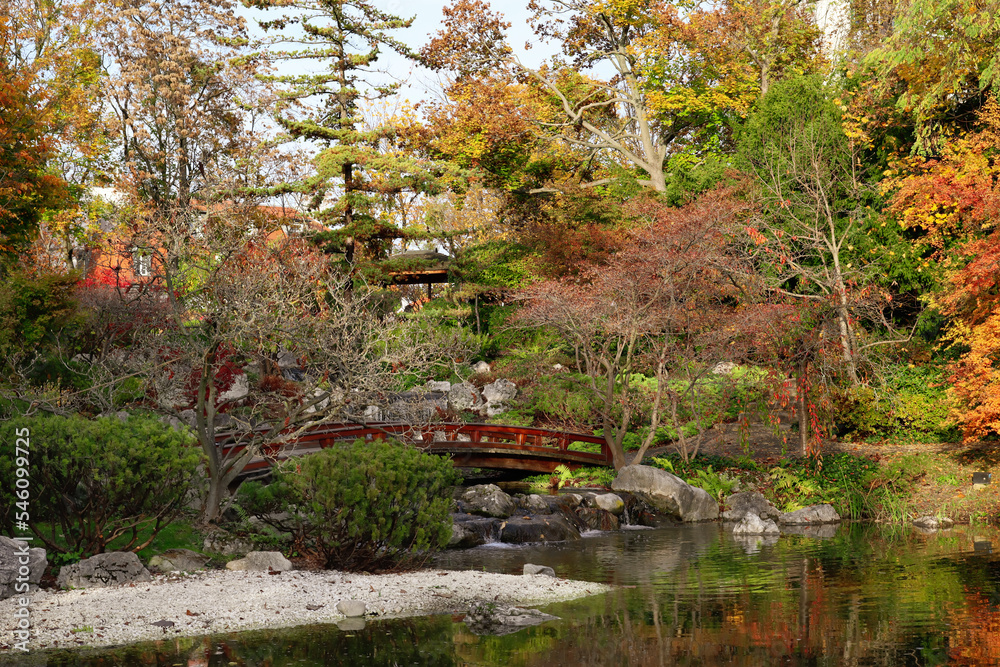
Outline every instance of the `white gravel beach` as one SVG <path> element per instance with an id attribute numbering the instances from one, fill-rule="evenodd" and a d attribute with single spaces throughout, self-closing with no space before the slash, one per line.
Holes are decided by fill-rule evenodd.
<path id="1" fill-rule="evenodd" d="M 510 575 L 471 571 L 425 570 L 402 574 L 364 575 L 332 571 L 291 571 L 278 574 L 212 570 L 183 575 L 155 575 L 153 582 L 110 588 L 97 588 L 54 592 L 40 591 L 31 594 L 31 649 L 111 646 L 164 638 L 333 622 L 345 618 L 336 608 L 340 601 L 357 600 L 367 604 L 367 618 L 396 617 L 467 610 L 471 601 L 484 600 L 519 606 L 537 605 L 607 592 L 608 585 L 564 580 L 542 575 Z M 17 598 L 0 601 L 0 654 L 11 654 Z"/>

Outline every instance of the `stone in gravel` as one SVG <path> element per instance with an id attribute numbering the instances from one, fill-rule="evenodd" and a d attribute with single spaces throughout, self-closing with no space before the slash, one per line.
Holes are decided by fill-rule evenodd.
<path id="1" fill-rule="evenodd" d="M 336 607 L 338 612 L 349 618 L 354 617 L 360 617 L 364 616 L 367 610 L 366 605 L 363 601 L 353 600 L 341 600 Z"/>
<path id="2" fill-rule="evenodd" d="M 777 524 L 771 519 L 763 519 L 753 512 L 748 511 L 739 522 L 737 522 L 733 529 L 734 535 L 773 535 L 780 534 L 780 530 Z"/>
<path id="3" fill-rule="evenodd" d="M 758 491 L 750 491 L 730 495 L 725 500 L 725 504 L 728 509 L 721 514 L 724 521 L 740 521 L 746 514 L 751 512 L 764 519 L 777 519 L 782 513 Z"/>
<path id="4" fill-rule="evenodd" d="M 501 524 L 500 542 L 515 544 L 575 540 L 580 539 L 580 533 L 566 518 L 560 515 L 546 515 L 530 519 L 518 518 L 511 518 Z"/>
<path id="5" fill-rule="evenodd" d="M 517 511 L 516 506 L 511 497 L 494 484 L 485 484 L 469 487 L 462 495 L 461 500 L 468 505 L 468 511 L 471 513 L 500 518 L 509 517 Z"/>
<path id="6" fill-rule="evenodd" d="M 924 516 L 916 519 L 912 522 L 916 527 L 928 530 L 938 530 L 952 527 L 955 523 L 950 518 L 944 517 Z"/>
<path id="7" fill-rule="evenodd" d="M 523 567 L 523 575 L 544 575 L 552 577 L 557 576 L 551 567 L 526 563 Z"/>
<path id="8" fill-rule="evenodd" d="M 39 582 L 46 566 L 46 551 L 41 548 L 29 548 L 26 543 L 6 537 L 0 535 L 0 600 L 16 595 L 37 590 Z M 15 587 L 18 583 L 17 579 L 23 566 L 28 568 L 27 578 L 28 590 L 17 591 Z"/>
<path id="9" fill-rule="evenodd" d="M 629 465 L 620 469 L 611 487 L 617 491 L 627 491 L 637 496 L 658 511 L 675 516 L 685 523 L 718 519 L 719 514 L 719 504 L 704 490 L 688 484 L 678 477 L 666 471 L 649 466 L 637 465 Z"/>
<path id="10" fill-rule="evenodd" d="M 292 563 L 285 558 L 280 552 L 272 551 L 254 551 L 247 554 L 244 559 L 234 560 L 226 564 L 226 568 L 230 570 L 241 571 L 275 571 L 279 572 L 288 571 L 293 569 Z"/>
<path id="11" fill-rule="evenodd" d="M 784 525 L 816 525 L 841 522 L 841 518 L 832 506 L 828 504 L 820 504 L 803 508 L 797 511 L 783 514 L 778 518 L 778 522 Z"/>
<path id="12" fill-rule="evenodd" d="M 153 579 L 134 552 L 110 552 L 96 555 L 92 557 L 61 568 L 57 580 L 57 585 L 61 588 L 92 588 L 113 586 L 135 582 L 149 582 Z"/>
<path id="13" fill-rule="evenodd" d="M 171 572 L 180 571 L 189 572 L 204 569 L 211 557 L 186 549 L 172 549 L 152 557 L 149 562 L 149 568 L 159 572 Z"/>
<path id="14" fill-rule="evenodd" d="M 614 515 L 619 516 L 625 511 L 625 503 L 617 494 L 604 494 L 596 495 L 593 500 L 594 507 L 609 512 Z"/>

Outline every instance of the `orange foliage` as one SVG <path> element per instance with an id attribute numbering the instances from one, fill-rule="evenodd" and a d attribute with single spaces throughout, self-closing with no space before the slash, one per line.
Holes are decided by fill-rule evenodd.
<path id="1" fill-rule="evenodd" d="M 964 406 L 962 418 L 966 440 L 1000 432 L 1000 231 L 995 222 L 1000 210 L 1000 105 L 992 98 L 980 112 L 980 131 L 953 139 L 938 159 L 911 158 L 899 166 L 906 173 L 887 179 L 885 188 L 895 190 L 890 207 L 903 226 L 922 231 L 924 241 L 933 248 L 927 262 L 936 260 L 945 270 L 943 289 L 933 300 L 943 313 L 953 318 L 948 333 L 951 342 L 963 350 L 962 356 L 951 366 L 953 390 Z"/>

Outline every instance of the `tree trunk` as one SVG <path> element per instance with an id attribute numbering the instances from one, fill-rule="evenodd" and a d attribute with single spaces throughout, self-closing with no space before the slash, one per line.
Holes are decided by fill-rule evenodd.
<path id="1" fill-rule="evenodd" d="M 797 400 L 799 433 L 800 455 L 805 458 L 808 454 L 808 433 L 809 427 L 807 405 L 807 392 L 806 375 L 808 367 L 808 363 L 803 361 L 799 363 L 799 368 L 797 382 Z"/>

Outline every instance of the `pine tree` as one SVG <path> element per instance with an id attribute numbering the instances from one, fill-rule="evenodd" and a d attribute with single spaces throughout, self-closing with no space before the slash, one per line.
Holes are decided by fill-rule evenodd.
<path id="1" fill-rule="evenodd" d="M 309 63 L 313 71 L 272 77 L 283 89 L 278 121 L 290 137 L 315 142 L 322 148 L 314 160 L 315 175 L 300 182 L 284 184 L 282 190 L 308 193 L 317 218 L 332 230 L 318 237 L 332 251 L 343 253 L 348 265 L 362 259 L 383 259 L 394 239 L 409 236 L 386 213 L 392 199 L 402 193 L 436 193 L 445 189 L 450 177 L 460 176 L 455 169 L 420 157 L 416 119 L 373 123 L 363 118 L 366 104 L 392 96 L 399 85 L 380 81 L 373 66 L 386 48 L 416 62 L 419 56 L 391 33 L 412 25 L 413 18 L 405 19 L 384 12 L 364 0 L 253 0 L 252 5 L 260 9 L 295 9 L 299 14 L 262 22 L 260 26 L 276 35 L 270 43 L 272 57 L 288 62 Z"/>

